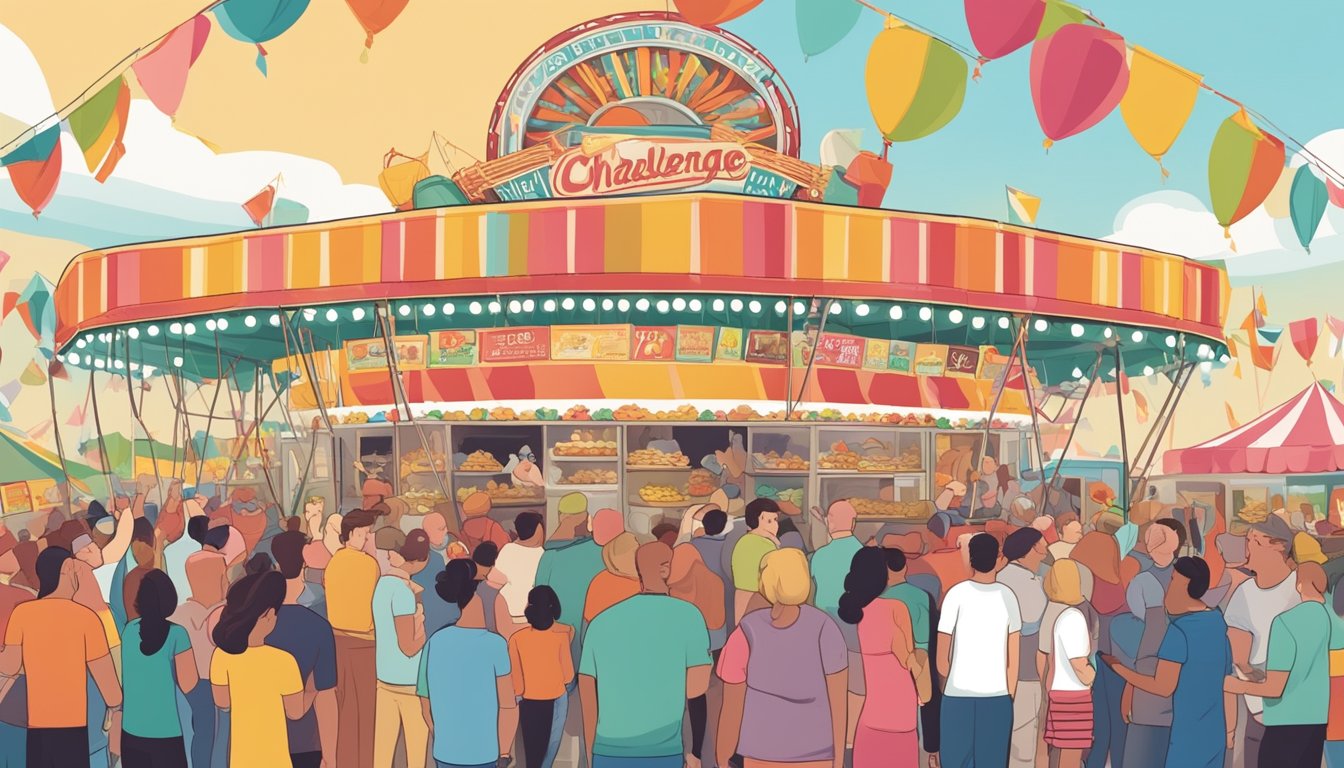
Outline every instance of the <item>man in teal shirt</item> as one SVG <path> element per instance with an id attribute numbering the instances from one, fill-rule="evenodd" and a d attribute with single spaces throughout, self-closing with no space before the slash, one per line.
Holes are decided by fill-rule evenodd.
<path id="1" fill-rule="evenodd" d="M 592 768 L 680 768 L 684 765 L 682 724 L 688 701 L 707 691 L 711 664 L 708 632 L 701 612 L 692 604 L 669 596 L 666 576 L 670 568 L 672 549 L 657 541 L 640 546 L 635 557 L 642 592 L 607 609 L 592 621 L 584 641 L 579 669 L 579 688 L 583 711 L 584 737 Z"/>
<path id="2" fill-rule="evenodd" d="M 815 606 L 828 614 L 839 626 L 848 650 L 847 695 L 848 721 L 846 736 L 846 751 L 851 750 L 866 692 L 857 626 L 840 620 L 838 614 L 838 605 L 854 554 L 861 550 L 863 545 L 853 534 L 857 512 L 848 499 L 832 502 L 824 517 L 814 507 L 813 516 L 824 520 L 831 540 L 816 550 L 811 559 Z"/>

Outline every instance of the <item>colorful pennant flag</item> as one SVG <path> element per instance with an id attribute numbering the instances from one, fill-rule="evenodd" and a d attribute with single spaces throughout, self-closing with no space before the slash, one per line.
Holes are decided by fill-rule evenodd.
<path id="1" fill-rule="evenodd" d="M 1164 179 L 1170 172 L 1162 166 L 1162 158 L 1168 152 L 1183 129 L 1193 111 L 1202 81 L 1202 76 L 1180 67 L 1138 46 L 1129 48 L 1130 80 L 1120 104 L 1122 117 L 1131 134 L 1142 149 L 1157 161 Z"/>
<path id="2" fill-rule="evenodd" d="M 1283 326 L 1271 325 L 1266 324 L 1256 329 L 1257 339 L 1260 344 L 1271 346 L 1276 345 L 1284 330 Z"/>
<path id="3" fill-rule="evenodd" d="M 1240 425 L 1234 413 L 1230 403 L 1225 402 L 1225 413 L 1230 429 L 1237 429 Z"/>
<path id="4" fill-rule="evenodd" d="M 88 169 L 95 174 L 95 179 L 101 183 L 106 180 L 125 153 L 123 141 L 130 104 L 130 89 L 124 76 L 118 76 L 71 113 L 67 120 L 67 124 L 81 149 Z"/>
<path id="5" fill-rule="evenodd" d="M 1046 138 L 1043 143 L 1047 150 L 1056 142 L 1087 130 L 1101 121 L 1119 104 L 1128 86 L 1129 76 L 1125 40 L 1111 30 L 1086 24 L 1072 23 L 1060 27 L 1052 36 L 1033 42 L 1030 66 L 1030 82 L 1032 97 L 1039 123 Z"/>
<path id="6" fill-rule="evenodd" d="M 207 40 L 211 26 L 209 19 L 202 15 L 197 15 L 174 29 L 153 49 L 132 63 L 132 69 L 141 88 L 158 110 L 171 117 L 175 116 L 181 103 L 190 69 L 199 56 Z"/>
<path id="7" fill-rule="evenodd" d="M 1321 325 L 1318 318 L 1314 317 L 1295 321 L 1289 323 L 1289 333 L 1293 346 L 1306 363 L 1310 366 L 1320 337 Z"/>
<path id="8" fill-rule="evenodd" d="M 825 52 L 840 42 L 855 26 L 863 9 L 857 2 L 837 3 L 833 0 L 795 0 L 795 10 L 799 42 L 805 59 Z"/>
<path id="9" fill-rule="evenodd" d="M 1285 158 L 1285 149 L 1282 141 L 1258 128 L 1243 108 L 1224 120 L 1216 134 L 1210 151 L 1208 164 L 1210 192 L 1213 211 L 1219 224 L 1224 227 L 1226 237 L 1230 238 L 1230 226 L 1245 217 L 1266 199 L 1281 176 Z"/>
<path id="10" fill-rule="evenodd" d="M 1304 164 L 1297 169 L 1290 192 L 1290 213 L 1293 227 L 1301 245 L 1310 253 L 1310 246 L 1325 212 L 1328 202 L 1328 192 L 1325 182 L 1317 177 L 1309 165 Z"/>
<path id="11" fill-rule="evenodd" d="M 5 165 L 16 193 L 37 218 L 53 198 L 60 176 L 62 164 L 62 150 L 59 140 L 60 126 L 53 126 L 0 160 L 0 165 Z"/>
<path id="12" fill-rule="evenodd" d="M 1135 411 L 1138 423 L 1141 424 L 1148 422 L 1149 412 L 1149 405 L 1146 397 L 1138 390 L 1134 390 L 1132 394 L 1134 398 Z"/>
<path id="13" fill-rule="evenodd" d="M 222 30 L 231 37 L 256 46 L 258 54 L 255 63 L 264 77 L 268 71 L 266 58 L 267 52 L 262 45 L 287 31 L 305 13 L 310 0 L 224 0 L 212 9 Z"/>
<path id="14" fill-rule="evenodd" d="M 46 383 L 46 375 L 41 366 L 35 361 L 30 361 L 24 370 L 20 375 L 19 380 L 22 385 L 33 386 Z"/>
<path id="15" fill-rule="evenodd" d="M 243 209 L 256 226 L 260 227 L 271 212 L 274 204 L 276 193 L 276 188 L 274 184 L 269 184 L 251 198 L 242 204 Z"/>
<path id="16" fill-rule="evenodd" d="M 1041 202 L 1040 198 L 1012 187 L 1005 187 L 1006 194 L 1008 215 L 1010 223 L 1023 226 L 1034 226 Z"/>
<path id="17" fill-rule="evenodd" d="M 1325 322 L 1329 335 L 1329 353 L 1331 358 L 1339 356 L 1342 347 L 1344 347 L 1344 319 L 1337 318 L 1332 315 L 1327 314 L 1325 318 Z"/>

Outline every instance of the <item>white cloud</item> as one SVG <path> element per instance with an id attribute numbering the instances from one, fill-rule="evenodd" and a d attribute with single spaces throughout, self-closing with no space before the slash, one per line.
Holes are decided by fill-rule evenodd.
<path id="1" fill-rule="evenodd" d="M 1161 191 L 1136 198 L 1124 206 L 1116 216 L 1114 233 L 1104 238 L 1109 241 L 1158 250 L 1200 260 L 1239 258 L 1243 255 L 1281 249 L 1282 244 L 1276 232 L 1275 222 L 1260 208 L 1230 227 L 1230 242 L 1215 217 L 1199 199 L 1185 192 Z M 1230 249 L 1234 242 L 1237 249 L 1235 253 Z"/>

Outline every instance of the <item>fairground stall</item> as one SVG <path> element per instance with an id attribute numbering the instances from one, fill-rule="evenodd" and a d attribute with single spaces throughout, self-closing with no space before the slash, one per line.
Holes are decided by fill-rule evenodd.
<path id="1" fill-rule="evenodd" d="M 1227 286 L 1221 269 L 1160 253 L 987 221 L 877 209 L 892 169 L 879 155 L 853 150 L 836 166 L 802 162 L 797 111 L 782 79 L 758 52 L 725 31 L 693 27 L 671 13 L 611 17 L 582 25 L 547 43 L 509 80 L 491 120 L 488 158 L 449 177 L 431 176 L 416 159 L 389 165 L 383 184 L 399 213 L 82 253 L 67 269 L 56 291 L 62 360 L 107 375 L 168 376 L 177 394 L 192 382 L 223 380 L 253 399 L 254 422 L 282 417 L 287 426 L 277 443 L 240 423 L 236 453 L 288 512 L 312 495 L 344 510 L 388 494 L 405 514 L 423 513 L 479 490 L 492 495 L 495 517 L 554 506 L 565 492 L 584 491 L 593 505 L 622 508 L 640 533 L 723 490 L 733 508 L 755 495 L 776 498 L 806 526 L 809 508 L 852 497 L 865 521 L 923 523 L 938 504 L 973 512 L 985 488 L 1042 465 L 1032 418 L 1040 388 L 1078 379 L 1190 369 L 1219 353 Z"/>

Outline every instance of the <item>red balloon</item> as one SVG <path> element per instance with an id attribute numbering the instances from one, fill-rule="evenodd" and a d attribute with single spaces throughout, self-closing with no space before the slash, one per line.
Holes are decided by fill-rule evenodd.
<path id="1" fill-rule="evenodd" d="M 1086 24 L 1066 24 L 1051 36 L 1034 43 L 1032 52 L 1030 74 L 1032 95 L 1039 122 L 1047 138 L 1046 146 L 1090 128 L 1106 117 L 1120 102 L 1128 85 L 1129 73 L 1124 38 L 1110 30 Z"/>
<path id="2" fill-rule="evenodd" d="M 709 26 L 718 25 L 743 15 L 761 3 L 763 0 L 674 0 L 679 13 L 688 21 L 699 26 Z"/>
<path id="3" fill-rule="evenodd" d="M 370 48 L 373 43 L 374 36 L 389 26 L 406 7 L 408 0 L 346 0 L 347 4 L 366 32 L 365 48 Z"/>
<path id="4" fill-rule="evenodd" d="M 1046 0 L 965 0 L 965 16 L 972 40 L 978 52 L 987 59 L 996 59 L 1013 52 L 1033 41 L 1041 25 L 1046 9 Z"/>
<path id="5" fill-rule="evenodd" d="M 49 156 L 44 160 L 21 161 L 8 166 L 9 177 L 17 194 L 32 211 L 35 219 L 53 198 L 60 175 L 62 162 L 62 148 L 58 140 Z"/>

